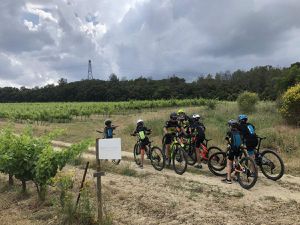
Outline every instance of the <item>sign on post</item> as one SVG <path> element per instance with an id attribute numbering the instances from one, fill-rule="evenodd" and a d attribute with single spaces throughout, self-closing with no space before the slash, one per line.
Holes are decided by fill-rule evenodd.
<path id="1" fill-rule="evenodd" d="M 113 138 L 109 139 L 98 139 L 98 153 L 97 158 L 100 159 L 121 159 L 121 139 L 119 138 Z"/>
<path id="2" fill-rule="evenodd" d="M 96 139 L 96 155 L 97 167 L 97 171 L 98 172 L 94 173 L 94 177 L 97 177 L 97 192 L 98 212 L 98 224 L 102 225 L 103 219 L 102 203 L 101 182 L 101 176 L 105 176 L 103 171 L 101 171 L 101 159 L 121 159 L 121 139 L 119 138 L 112 138 L 110 139 Z"/>

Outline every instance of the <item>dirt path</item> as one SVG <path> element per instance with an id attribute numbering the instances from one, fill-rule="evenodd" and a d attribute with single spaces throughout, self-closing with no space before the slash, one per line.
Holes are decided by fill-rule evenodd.
<path id="1" fill-rule="evenodd" d="M 212 176 L 205 166 L 203 170 L 203 174 L 187 172 L 182 175 L 177 175 L 173 170 L 165 169 L 160 172 L 155 170 L 151 165 L 146 165 L 143 170 L 139 169 L 132 160 L 132 153 L 123 151 L 121 156 L 126 159 L 121 161 L 120 167 L 127 165 L 138 172 L 136 176 L 126 176 L 112 173 L 108 173 L 103 179 L 107 205 L 108 210 L 113 213 L 113 219 L 119 224 L 219 224 L 300 224 L 300 215 L 298 215 L 300 207 L 300 177 L 286 175 L 279 181 L 275 182 L 267 179 L 260 173 L 258 183 L 250 190 L 246 190 L 241 188 L 237 182 L 231 185 L 222 183 L 219 177 Z M 92 147 L 83 157 L 92 161 L 95 159 L 95 151 Z M 55 146 L 67 146 L 70 144 L 65 143 L 55 142 Z"/>
<path id="2" fill-rule="evenodd" d="M 122 155 L 123 159 L 119 165 L 115 166 L 119 171 L 107 172 L 103 179 L 103 194 L 105 202 L 105 210 L 113 219 L 113 224 L 120 225 L 179 225 L 183 224 L 190 225 L 198 224 L 209 225 L 251 225 L 300 225 L 300 217 L 298 213 L 300 209 L 300 177 L 285 175 L 280 181 L 274 182 L 267 179 L 261 174 L 255 186 L 250 191 L 241 188 L 237 182 L 230 185 L 222 183 L 220 178 L 213 175 L 209 172 L 206 166 L 199 172 L 187 172 L 182 175 L 178 175 L 170 169 L 165 169 L 160 172 L 155 170 L 148 162 L 143 169 L 138 168 L 133 161 L 132 153 L 123 151 Z M 52 225 L 57 224 L 57 218 L 47 205 L 41 207 L 36 204 L 36 195 L 34 191 L 34 187 L 29 185 L 31 192 L 30 196 L 24 198 L 16 192 L 0 192 L 0 225 L 21 224 Z M 73 172 L 78 184 L 83 175 L 83 169 L 79 167 L 67 166 L 64 170 Z M 92 165 L 95 161 L 95 148 L 90 148 L 88 152 L 83 155 L 84 160 L 89 160 Z M 95 193 L 96 181 L 93 177 L 93 164 L 87 175 L 87 180 L 91 183 L 92 193 Z M 58 142 L 53 142 L 56 148 L 70 146 L 70 143 Z M 136 173 L 124 173 L 126 167 Z M 0 177 L 4 184 L 7 178 Z M 97 197 L 93 194 L 93 202 Z"/>

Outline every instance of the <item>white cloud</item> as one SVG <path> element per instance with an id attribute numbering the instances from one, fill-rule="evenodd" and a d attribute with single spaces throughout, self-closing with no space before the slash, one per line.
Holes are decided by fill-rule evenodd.
<path id="1" fill-rule="evenodd" d="M 116 1 L 96 0 L 62 0 L 43 1 L 37 0 L 17 1 L 5 0 L 0 2 L 0 74 L 1 86 L 9 84 L 30 86 L 43 85 L 50 82 L 55 82 L 61 77 L 67 78 L 68 81 L 79 80 L 86 77 L 88 60 L 92 59 L 94 78 L 107 79 L 110 73 L 115 73 L 120 77 L 125 76 L 130 78 L 142 75 L 158 78 L 174 74 L 185 76 L 189 81 L 199 74 L 212 73 L 226 70 L 247 69 L 255 66 L 267 64 L 285 66 L 299 60 L 300 30 L 300 2 L 296 0 L 254 0 L 244 1 L 236 0 L 220 1 L 192 0 L 188 1 L 176 0 L 120 0 Z"/>
<path id="2" fill-rule="evenodd" d="M 39 25 L 34 25 L 33 22 L 29 21 L 25 19 L 24 21 L 24 25 L 31 31 L 38 31 Z"/>
<path id="3" fill-rule="evenodd" d="M 38 16 L 42 19 L 44 20 L 48 20 L 56 23 L 58 22 L 56 18 L 54 18 L 52 14 L 49 12 L 47 12 L 42 9 L 40 9 L 44 7 L 41 5 L 39 5 L 28 3 L 27 2 L 26 7 L 27 11 L 30 13 L 34 14 Z"/>

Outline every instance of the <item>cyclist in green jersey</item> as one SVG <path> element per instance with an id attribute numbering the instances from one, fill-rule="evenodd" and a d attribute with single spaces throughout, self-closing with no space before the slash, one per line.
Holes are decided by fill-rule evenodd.
<path id="1" fill-rule="evenodd" d="M 149 144 L 149 139 L 146 135 L 147 132 L 151 132 L 151 129 L 149 129 L 144 125 L 144 121 L 142 119 L 138 119 L 140 120 L 137 120 L 135 132 L 134 130 L 133 134 L 137 134 L 140 140 L 141 140 L 141 144 L 140 148 L 141 152 L 141 161 L 140 168 L 143 168 L 144 157 L 145 151 L 146 146 Z"/>

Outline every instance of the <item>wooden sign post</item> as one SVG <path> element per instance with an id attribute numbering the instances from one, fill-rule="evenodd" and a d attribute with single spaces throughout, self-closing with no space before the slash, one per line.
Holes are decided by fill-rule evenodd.
<path id="1" fill-rule="evenodd" d="M 99 155 L 99 139 L 100 138 L 96 139 L 96 158 L 97 164 L 96 173 L 94 173 L 94 177 L 97 177 L 97 197 L 98 215 L 98 223 L 101 225 L 103 222 L 103 206 L 102 201 L 101 184 L 101 176 L 103 176 L 105 175 L 104 172 L 101 171 L 101 163 Z"/>
<path id="2" fill-rule="evenodd" d="M 98 223 L 101 225 L 103 224 L 103 205 L 102 198 L 101 181 L 101 177 L 105 175 L 104 171 L 101 171 L 101 159 L 121 159 L 121 139 L 119 138 L 103 139 L 97 138 L 96 141 L 96 154 L 97 168 L 95 174 L 94 172 L 94 177 L 97 177 L 97 195 L 98 215 Z"/>

